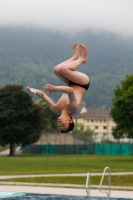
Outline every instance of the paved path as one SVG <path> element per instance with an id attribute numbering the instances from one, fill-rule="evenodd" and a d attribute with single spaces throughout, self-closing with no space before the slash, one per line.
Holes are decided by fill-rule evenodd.
<path id="1" fill-rule="evenodd" d="M 68 176 L 87 176 L 87 173 L 73 173 L 71 174 L 24 174 L 20 175 L 22 174 L 18 175 L 0 175 L 0 179 L 14 178 L 29 177 L 40 177 L 40 176 L 44 177 L 48 177 L 52 176 L 50 177 L 57 176 L 65 176 L 63 177 Z M 131 174 L 132 176 L 133 172 L 111 172 L 111 176 L 116 175 L 126 175 Z M 91 176 L 102 176 L 103 173 L 90 173 Z"/>
<path id="2" fill-rule="evenodd" d="M 67 176 L 85 176 L 86 178 L 87 174 L 88 173 L 68 173 L 66 174 L 38 174 L 22 175 L 0 175 L 0 179 L 16 178 L 27 177 L 51 177 L 55 176 L 53 177 L 60 176 L 64 177 Z M 114 175 L 133 175 L 133 172 L 111 172 L 111 176 Z M 102 176 L 103 173 L 90 173 L 91 176 Z"/>
<path id="3" fill-rule="evenodd" d="M 0 155 L 9 155 L 10 149 L 6 149 L 6 150 L 0 152 Z M 16 154 L 20 154 L 21 152 L 19 145 L 15 150 Z"/>

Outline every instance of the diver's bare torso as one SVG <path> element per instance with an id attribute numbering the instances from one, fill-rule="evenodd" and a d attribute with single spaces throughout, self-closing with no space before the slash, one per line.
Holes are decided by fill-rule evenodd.
<path id="1" fill-rule="evenodd" d="M 74 90 L 74 92 L 76 99 L 77 103 L 76 101 L 75 104 L 71 105 L 73 104 L 70 104 L 68 96 L 68 94 L 64 93 L 63 93 L 61 97 L 55 105 L 50 108 L 55 114 L 59 115 L 61 114 L 63 109 L 66 109 L 70 114 L 70 115 L 74 114 L 79 107 L 82 100 L 82 98 L 86 92 L 87 91 L 83 88 L 79 86 L 75 85 L 71 85 L 71 86 Z"/>

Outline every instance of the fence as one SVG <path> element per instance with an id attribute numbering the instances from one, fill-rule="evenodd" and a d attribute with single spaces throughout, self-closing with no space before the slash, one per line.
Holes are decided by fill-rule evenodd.
<path id="1" fill-rule="evenodd" d="M 72 145 L 66 145 L 68 144 L 60 145 L 49 144 L 41 145 L 30 145 L 22 148 L 23 153 L 26 154 L 78 154 L 88 154 L 105 155 L 133 155 L 133 144 L 129 144 L 131 143 L 127 144 L 94 144 L 82 145 L 78 144 Z"/>

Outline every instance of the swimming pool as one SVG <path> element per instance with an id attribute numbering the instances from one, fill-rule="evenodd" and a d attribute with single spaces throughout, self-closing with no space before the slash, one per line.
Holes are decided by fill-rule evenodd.
<path id="1" fill-rule="evenodd" d="M 33 194 L 29 193 L 31 194 L 27 194 L 24 196 L 18 197 L 14 197 L 6 198 L 6 199 L 7 200 L 131 200 L 131 198 L 113 198 L 109 197 L 111 198 L 105 197 L 93 197 L 81 196 L 77 196 L 63 195 L 59 195 L 43 194 Z M 4 200 L 5 198 L 1 198 Z"/>

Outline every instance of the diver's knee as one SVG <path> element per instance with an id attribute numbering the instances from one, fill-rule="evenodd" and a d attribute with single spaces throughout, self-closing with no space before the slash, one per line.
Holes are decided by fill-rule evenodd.
<path id="1" fill-rule="evenodd" d="M 58 65 L 54 67 L 54 72 L 55 74 L 59 74 L 60 70 L 60 66 Z"/>
<path id="2" fill-rule="evenodd" d="M 68 71 L 68 69 L 65 65 L 60 68 L 60 73 L 62 74 L 66 74 Z"/>

